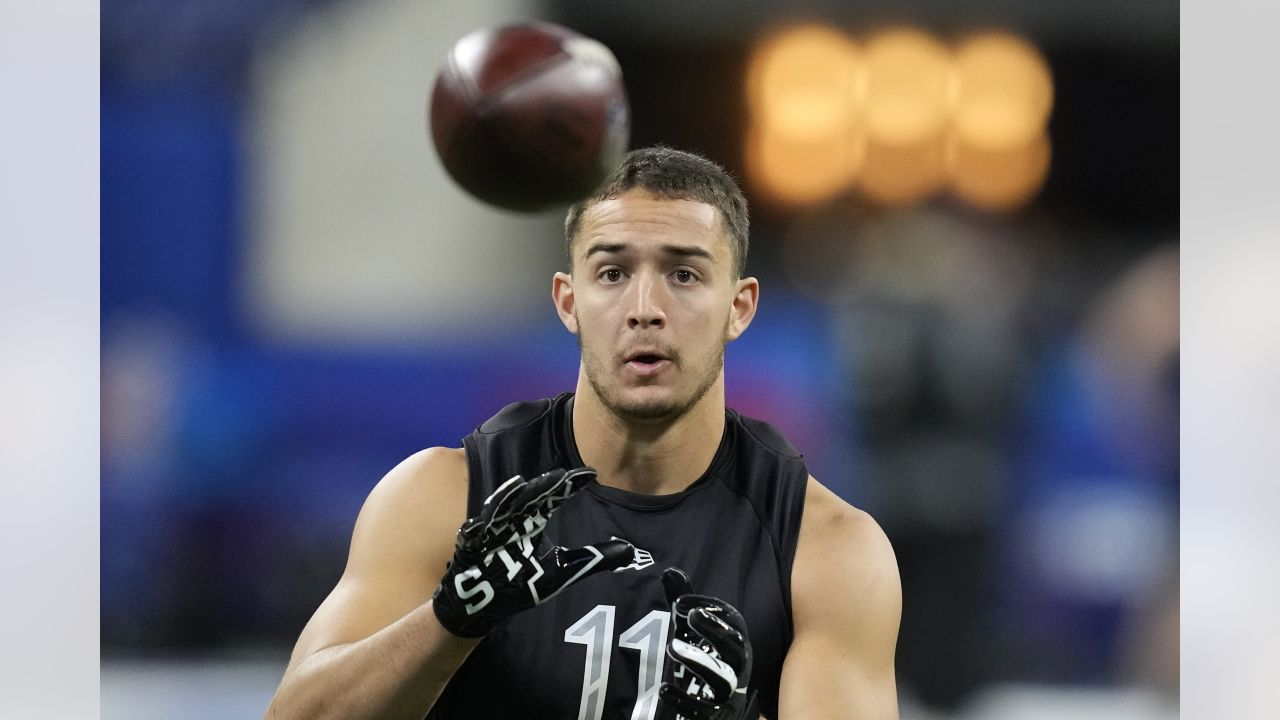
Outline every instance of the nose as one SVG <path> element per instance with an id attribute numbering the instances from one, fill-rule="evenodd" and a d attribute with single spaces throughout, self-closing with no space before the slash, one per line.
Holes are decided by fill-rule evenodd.
<path id="1" fill-rule="evenodd" d="M 666 317 L 663 308 L 663 285 L 646 272 L 637 276 L 631 287 L 631 296 L 628 300 L 627 324 L 629 329 L 640 329 L 661 328 L 665 326 Z"/>

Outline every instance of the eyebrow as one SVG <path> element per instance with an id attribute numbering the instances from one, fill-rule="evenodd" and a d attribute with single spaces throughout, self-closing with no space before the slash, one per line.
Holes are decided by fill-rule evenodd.
<path id="1" fill-rule="evenodd" d="M 595 243 L 588 248 L 583 258 L 588 258 L 592 255 L 598 253 L 617 253 L 623 251 L 627 246 L 621 243 L 614 243 L 610 244 L 602 243 Z"/>
<path id="2" fill-rule="evenodd" d="M 693 257 L 702 258 L 713 263 L 715 259 L 711 252 L 704 248 L 696 246 L 666 244 L 660 248 L 664 253 L 681 257 Z M 588 248 L 584 257 L 588 258 L 595 253 L 605 253 L 610 254 L 624 252 L 629 246 L 624 243 L 595 243 Z"/>

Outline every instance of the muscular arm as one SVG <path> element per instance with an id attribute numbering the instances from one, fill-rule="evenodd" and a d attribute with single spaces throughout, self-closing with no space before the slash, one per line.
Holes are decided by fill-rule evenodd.
<path id="1" fill-rule="evenodd" d="M 466 515 L 466 466 L 463 451 L 435 448 L 413 455 L 390 472 L 369 495 L 356 523 L 347 565 L 341 579 L 304 628 L 266 716 L 273 720 L 339 718 L 408 718 L 422 720 L 450 678 L 479 640 L 460 639 L 445 631 L 436 618 L 429 600 L 452 554 L 455 534 Z"/>
<path id="2" fill-rule="evenodd" d="M 894 552 L 883 532 L 869 515 L 848 505 L 810 477 L 804 515 L 792 575 L 792 598 L 795 635 L 784 664 L 780 689 L 780 718 L 882 720 L 898 718 L 894 655 L 901 613 L 901 589 Z"/>

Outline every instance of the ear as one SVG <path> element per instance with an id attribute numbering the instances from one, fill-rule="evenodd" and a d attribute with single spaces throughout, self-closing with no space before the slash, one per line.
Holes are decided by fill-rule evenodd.
<path id="1" fill-rule="evenodd" d="M 736 293 L 733 300 L 727 331 L 727 341 L 734 341 L 747 329 L 755 315 L 759 296 L 759 282 L 754 276 L 738 280 Z"/>
<path id="2" fill-rule="evenodd" d="M 556 272 L 553 278 L 552 296 L 559 318 L 569 332 L 576 335 L 578 331 L 577 319 L 574 313 L 574 306 L 575 300 L 571 276 L 563 272 Z"/>

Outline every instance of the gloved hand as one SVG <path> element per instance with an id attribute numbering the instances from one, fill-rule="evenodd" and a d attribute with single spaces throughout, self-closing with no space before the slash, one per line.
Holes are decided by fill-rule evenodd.
<path id="1" fill-rule="evenodd" d="M 686 574 L 678 568 L 669 568 L 663 572 L 664 589 L 671 608 L 671 623 L 667 651 L 670 660 L 668 679 L 660 686 L 657 720 L 757 720 L 755 693 L 748 690 L 752 664 L 752 654 L 745 620 L 735 608 L 718 598 L 693 594 L 691 584 Z"/>
<path id="2" fill-rule="evenodd" d="M 508 617 L 542 603 L 588 575 L 625 566 L 633 561 L 634 547 L 625 541 L 612 540 L 574 549 L 551 545 L 542 534 L 552 513 L 577 492 L 595 480 L 597 471 L 586 467 L 567 471 L 559 468 L 527 481 L 519 474 L 502 485 L 486 499 L 479 515 L 466 521 L 457 532 L 455 552 L 433 597 L 434 613 L 443 627 L 455 636 L 482 637 Z"/>

